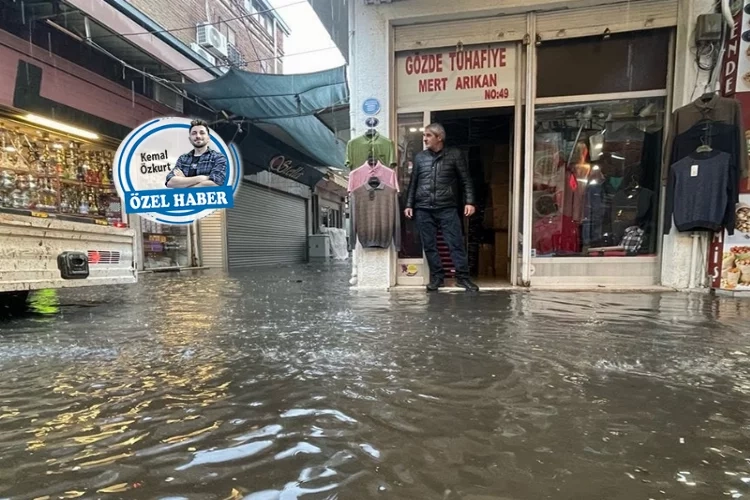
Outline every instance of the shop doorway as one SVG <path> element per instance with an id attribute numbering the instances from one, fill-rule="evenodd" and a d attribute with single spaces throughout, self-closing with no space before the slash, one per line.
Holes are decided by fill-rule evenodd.
<path id="1" fill-rule="evenodd" d="M 461 148 L 468 163 L 476 193 L 477 213 L 469 219 L 464 218 L 464 238 L 467 250 L 471 275 L 480 287 L 491 288 L 509 286 L 511 270 L 511 212 L 513 205 L 513 151 L 514 107 L 433 112 L 432 121 L 440 123 L 446 128 L 446 145 Z M 446 270 L 452 270 L 452 264 L 447 247 L 439 236 L 439 243 Z"/>

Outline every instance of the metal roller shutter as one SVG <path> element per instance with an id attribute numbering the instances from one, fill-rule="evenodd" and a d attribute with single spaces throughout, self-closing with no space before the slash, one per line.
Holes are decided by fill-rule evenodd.
<path id="1" fill-rule="evenodd" d="M 261 266 L 292 264 L 306 262 L 307 253 L 306 203 L 303 199 L 244 182 L 234 199 L 234 207 L 227 211 L 227 240 L 229 269 L 234 269 Z"/>
<path id="2" fill-rule="evenodd" d="M 219 210 L 199 221 L 200 249 L 201 262 L 203 266 L 213 269 L 224 269 L 226 260 L 225 256 L 224 229 L 224 210 Z"/>
<path id="3" fill-rule="evenodd" d="M 487 19 L 475 19 L 395 27 L 395 51 L 417 50 L 455 46 L 460 43 L 465 46 L 477 44 L 506 42 L 522 40 L 527 32 L 527 23 L 525 15 L 512 15 L 501 17 L 494 17 Z"/>
<path id="4" fill-rule="evenodd" d="M 613 33 L 677 26 L 678 0 L 639 0 L 601 6 L 537 13 L 537 34 L 544 40 L 574 38 L 604 34 L 608 30 Z"/>

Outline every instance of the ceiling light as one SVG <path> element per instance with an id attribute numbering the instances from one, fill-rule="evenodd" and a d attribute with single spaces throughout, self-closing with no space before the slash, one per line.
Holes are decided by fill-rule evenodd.
<path id="1" fill-rule="evenodd" d="M 99 139 L 98 135 L 92 132 L 69 125 L 33 114 L 27 114 L 22 118 L 34 124 L 49 128 L 88 139 L 95 140 Z"/>

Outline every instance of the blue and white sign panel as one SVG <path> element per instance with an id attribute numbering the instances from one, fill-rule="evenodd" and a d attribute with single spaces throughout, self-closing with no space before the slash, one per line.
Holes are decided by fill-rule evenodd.
<path id="1" fill-rule="evenodd" d="M 369 116 L 373 116 L 378 114 L 381 110 L 381 106 L 379 100 L 375 98 L 367 98 L 363 103 L 362 109 L 365 115 Z"/>
<path id="2" fill-rule="evenodd" d="M 147 122 L 136 128 L 122 141 L 114 157 L 113 176 L 116 188 L 125 208 L 126 213 L 138 215 L 154 222 L 177 225 L 188 224 L 205 217 L 217 210 L 232 208 L 234 197 L 241 183 L 242 171 L 240 155 L 234 144 L 227 145 L 220 137 L 209 128 L 203 144 L 221 156 L 212 155 L 213 160 L 191 169 L 191 162 L 182 162 L 177 165 L 180 156 L 190 153 L 201 146 L 200 139 L 194 144 L 190 133 L 192 121 L 188 118 L 174 117 L 164 117 Z M 182 178 L 178 183 L 167 181 L 176 175 Z"/>

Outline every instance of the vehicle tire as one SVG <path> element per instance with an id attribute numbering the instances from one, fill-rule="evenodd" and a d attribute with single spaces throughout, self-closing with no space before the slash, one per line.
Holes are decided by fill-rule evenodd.
<path id="1" fill-rule="evenodd" d="M 28 305 L 27 301 L 29 296 L 29 291 L 15 291 L 13 292 L 0 292 L 0 314 L 5 315 L 17 315 L 25 313 L 28 309 Z"/>

